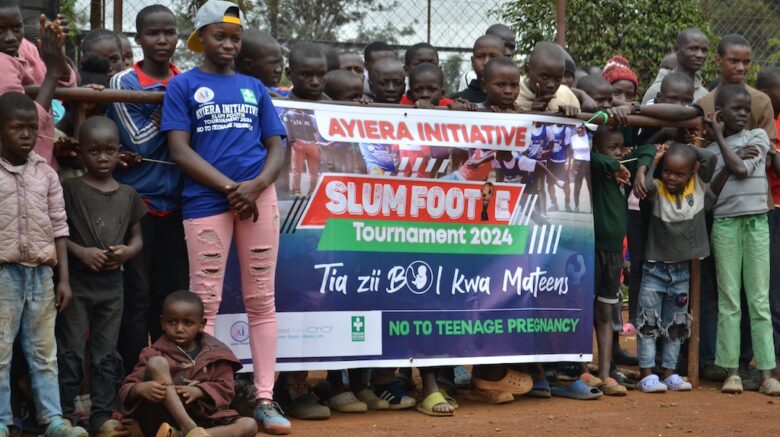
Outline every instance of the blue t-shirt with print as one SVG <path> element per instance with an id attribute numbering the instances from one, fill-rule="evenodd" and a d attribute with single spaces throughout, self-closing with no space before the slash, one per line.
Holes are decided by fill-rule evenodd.
<path id="1" fill-rule="evenodd" d="M 267 152 L 262 142 L 273 136 L 286 137 L 286 132 L 274 108 L 267 89 L 259 80 L 240 74 L 224 75 L 207 73 L 196 68 L 175 77 L 170 81 L 164 99 L 161 131 L 166 132 L 175 130 L 188 132 L 191 136 L 190 145 L 199 155 L 226 176 L 238 183 L 255 178 L 263 168 Z M 182 197 L 182 209 L 184 218 L 201 218 L 219 214 L 230 210 L 225 194 L 214 190 L 185 175 Z"/>

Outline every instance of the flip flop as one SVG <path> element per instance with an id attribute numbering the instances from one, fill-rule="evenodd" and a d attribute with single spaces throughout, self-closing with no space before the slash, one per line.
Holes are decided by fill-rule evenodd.
<path id="1" fill-rule="evenodd" d="M 597 399 L 603 396 L 603 393 L 597 388 L 588 386 L 585 382 L 580 379 L 578 379 L 568 386 L 555 386 L 551 388 L 551 396 L 561 397 L 579 400 L 590 400 Z"/>
<path id="2" fill-rule="evenodd" d="M 447 390 L 441 388 L 438 390 L 440 394 L 441 393 L 444 398 L 454 409 L 458 409 L 459 405 L 455 398 L 451 395 L 449 393 Z"/>
<path id="3" fill-rule="evenodd" d="M 520 395 L 528 393 L 533 387 L 533 380 L 529 374 L 511 369 L 507 367 L 505 376 L 500 381 L 491 381 L 475 377 L 472 377 L 472 383 L 475 388 L 490 391 L 510 392 L 514 395 Z"/>
<path id="4" fill-rule="evenodd" d="M 527 393 L 527 396 L 537 398 L 551 398 L 551 390 L 549 382 L 545 379 L 543 379 L 534 382 L 533 387 L 531 391 Z"/>
<path id="5" fill-rule="evenodd" d="M 587 386 L 597 388 L 604 382 L 599 378 L 587 372 L 580 375 L 579 380 L 583 381 Z"/>
<path id="6" fill-rule="evenodd" d="M 423 401 L 418 403 L 416 407 L 418 411 L 424 414 L 429 416 L 440 417 L 452 416 L 455 412 L 442 412 L 434 411 L 434 406 L 445 404 L 450 405 L 440 391 L 432 393 L 426 397 Z"/>

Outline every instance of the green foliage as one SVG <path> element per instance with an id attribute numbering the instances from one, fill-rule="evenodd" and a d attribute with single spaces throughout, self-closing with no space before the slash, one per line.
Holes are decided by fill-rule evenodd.
<path id="1" fill-rule="evenodd" d="M 697 27 L 709 34 L 709 26 L 699 0 L 680 0 L 672 2 L 653 0 L 568 0 L 566 5 L 567 21 L 566 39 L 567 49 L 579 66 L 595 65 L 603 67 L 608 59 L 615 54 L 620 54 L 627 58 L 640 78 L 640 88 L 644 89 L 651 84 L 665 55 L 673 50 L 677 34 L 685 28 Z M 536 42 L 555 39 L 556 0 L 513 0 L 503 4 L 494 12 L 500 19 L 513 27 L 520 36 L 517 48 L 518 54 L 529 53 Z M 703 74 L 712 74 L 711 59 Z"/>
<path id="2" fill-rule="evenodd" d="M 71 42 L 75 42 L 78 37 L 79 30 L 86 21 L 84 14 L 78 14 L 76 7 L 77 0 L 61 0 L 59 6 L 59 13 L 69 21 L 69 32 L 68 37 Z"/>
<path id="3" fill-rule="evenodd" d="M 444 88 L 447 92 L 448 96 L 458 91 L 458 87 L 461 74 L 461 70 L 462 58 L 457 54 L 453 54 L 444 61 L 442 65 L 444 80 Z"/>

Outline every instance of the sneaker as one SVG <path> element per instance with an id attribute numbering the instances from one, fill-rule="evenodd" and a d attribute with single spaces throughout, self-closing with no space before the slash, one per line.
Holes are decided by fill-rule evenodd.
<path id="1" fill-rule="evenodd" d="M 50 422 L 44 434 L 44 437 L 89 437 L 89 435 L 85 429 L 81 427 L 73 427 L 68 424 L 61 418 L 58 418 Z"/>
<path id="2" fill-rule="evenodd" d="M 667 391 L 667 386 L 661 382 L 658 376 L 654 374 L 651 374 L 641 379 L 637 385 L 637 389 L 645 393 L 663 393 Z"/>
<path id="3" fill-rule="evenodd" d="M 260 426 L 262 431 L 269 434 L 279 435 L 283 435 L 291 433 L 291 423 L 282 415 L 284 414 L 280 407 L 276 402 L 266 401 L 261 401 L 256 406 L 253 413 L 253 416 Z"/>
<path id="4" fill-rule="evenodd" d="M 692 391 L 692 384 L 681 377 L 677 374 L 674 374 L 664 379 L 663 383 L 667 386 L 669 390 L 674 391 Z"/>
<path id="5" fill-rule="evenodd" d="M 395 384 L 391 383 L 374 387 L 374 391 L 379 398 L 388 401 L 391 410 L 398 410 L 416 407 L 416 400 L 408 395 L 408 394 Z"/>
<path id="6" fill-rule="evenodd" d="M 287 407 L 288 412 L 291 417 L 303 420 L 318 420 L 329 419 L 331 412 L 327 406 L 320 404 L 312 393 L 308 392 L 290 401 Z"/>
<path id="7" fill-rule="evenodd" d="M 10 431 L 7 425 L 0 423 L 0 437 L 10 437 Z"/>
<path id="8" fill-rule="evenodd" d="M 701 376 L 705 379 L 717 382 L 723 382 L 728 376 L 728 372 L 724 368 L 717 366 L 713 364 L 703 366 L 705 367 L 702 369 Z"/>

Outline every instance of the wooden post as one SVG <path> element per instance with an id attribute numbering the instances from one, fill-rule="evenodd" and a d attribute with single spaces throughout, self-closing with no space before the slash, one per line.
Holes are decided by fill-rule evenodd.
<path id="1" fill-rule="evenodd" d="M 694 387 L 699 385 L 699 359 L 700 329 L 700 295 L 701 273 L 701 261 L 697 259 L 691 260 L 690 271 L 689 296 L 689 308 L 692 321 L 690 336 L 688 343 L 688 379 Z"/>
<path id="2" fill-rule="evenodd" d="M 113 0 L 113 31 L 121 33 L 123 30 L 123 0 Z"/>
<path id="3" fill-rule="evenodd" d="M 104 27 L 104 7 L 103 0 L 90 0 L 90 29 L 92 30 Z"/>
<path id="4" fill-rule="evenodd" d="M 560 46 L 565 48 L 566 42 L 566 0 L 556 0 L 556 38 L 555 42 Z"/>

